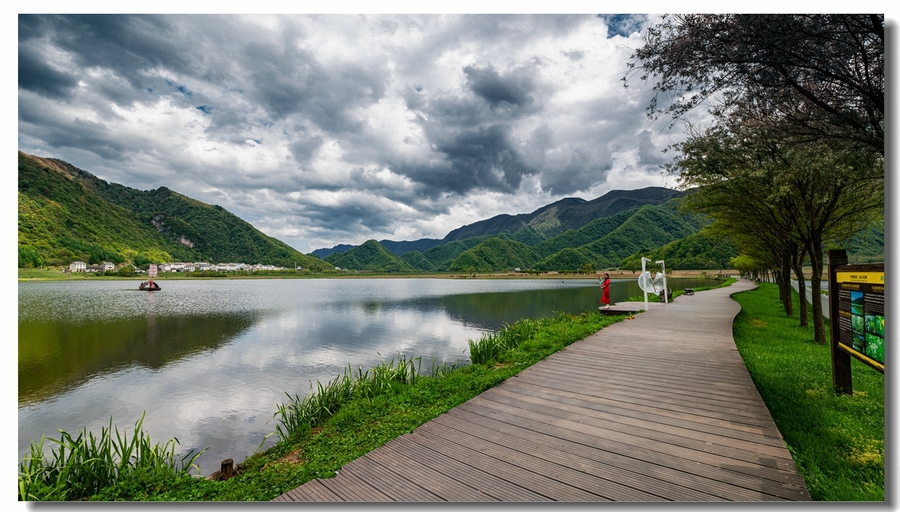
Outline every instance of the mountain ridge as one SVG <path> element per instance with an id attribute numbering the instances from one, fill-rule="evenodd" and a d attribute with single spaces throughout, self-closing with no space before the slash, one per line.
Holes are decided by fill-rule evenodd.
<path id="1" fill-rule="evenodd" d="M 218 205 L 210 205 L 163 187 L 146 192 L 103 180 L 62 160 L 35 156 L 18 151 L 19 253 L 20 266 L 66 265 L 75 259 L 97 264 L 104 259 L 115 263 L 132 262 L 137 265 L 153 262 L 186 261 L 237 262 L 271 264 L 287 267 L 298 265 L 314 270 L 328 270 L 332 266 L 317 257 L 303 254 L 281 241 L 267 235 Z"/>
<path id="2" fill-rule="evenodd" d="M 599 217 L 606 217 L 624 211 L 637 208 L 646 204 L 660 204 L 670 199 L 683 196 L 686 192 L 660 187 L 646 187 L 641 189 L 625 190 L 613 190 L 592 200 L 574 197 L 567 197 L 541 207 L 529 213 L 515 214 L 501 214 L 453 229 L 442 239 L 423 238 L 418 240 L 397 242 L 388 240 L 378 241 L 387 249 L 399 256 L 417 249 L 421 252 L 442 244 L 485 235 L 512 234 L 520 232 L 523 228 L 531 228 L 536 236 L 532 239 L 537 243 L 565 232 L 570 229 L 577 229 Z M 310 253 L 324 259 L 335 252 L 345 252 L 355 247 L 349 244 L 340 244 L 333 247 L 316 249 Z"/>

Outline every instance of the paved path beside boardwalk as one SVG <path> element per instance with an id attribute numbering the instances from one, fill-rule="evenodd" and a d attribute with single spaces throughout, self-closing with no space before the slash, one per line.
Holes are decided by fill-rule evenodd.
<path id="1" fill-rule="evenodd" d="M 651 304 L 649 310 L 599 331 L 427 423 L 344 466 L 335 478 L 315 479 L 278 497 L 274 501 L 374 502 L 395 501 L 432 502 L 461 502 L 740 501 L 744 502 L 810 500 L 808 490 L 736 350 L 732 335 L 732 321 L 741 308 L 729 295 L 756 287 L 751 281 L 743 280 L 729 287 L 679 297 L 669 304 Z M 618 304 L 619 308 L 643 307 L 643 303 Z"/>

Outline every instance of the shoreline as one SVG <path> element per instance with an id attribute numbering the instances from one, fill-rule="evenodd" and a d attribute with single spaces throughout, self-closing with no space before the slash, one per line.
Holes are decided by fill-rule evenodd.
<path id="1" fill-rule="evenodd" d="M 597 273 L 585 274 L 550 272 L 539 274 L 534 274 L 519 272 L 498 272 L 468 274 L 450 273 L 393 274 L 377 273 L 350 273 L 294 274 L 274 275 L 270 274 L 254 275 L 197 276 L 185 274 L 161 274 L 154 280 L 161 283 L 168 280 L 251 279 L 397 279 L 405 278 L 422 279 L 570 279 L 598 279 Z M 148 276 L 138 276 L 126 277 L 120 276 L 72 275 L 61 272 L 28 270 L 24 272 L 19 268 L 18 282 L 39 281 L 118 280 L 123 281 L 146 281 Z M 666 279 L 690 278 L 703 279 L 720 279 L 740 274 L 737 270 L 729 269 L 721 270 L 670 270 L 666 272 Z M 626 270 L 601 271 L 601 274 L 609 273 L 611 279 L 637 279 L 641 272 Z"/>

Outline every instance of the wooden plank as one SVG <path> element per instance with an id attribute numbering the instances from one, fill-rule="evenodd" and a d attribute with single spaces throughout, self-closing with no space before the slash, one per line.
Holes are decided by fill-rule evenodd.
<path id="1" fill-rule="evenodd" d="M 379 490 L 393 501 L 406 502 L 439 502 L 444 500 L 420 486 L 417 482 L 409 480 L 393 472 L 378 462 L 378 457 L 371 452 L 344 466 L 340 472 L 352 472 L 358 479 Z"/>
<path id="2" fill-rule="evenodd" d="M 449 477 L 454 479 L 461 485 L 465 485 L 477 490 L 497 501 L 512 502 L 539 502 L 552 501 L 546 497 L 470 465 L 466 459 L 460 460 L 431 449 L 420 443 L 413 436 L 403 436 L 395 447 L 431 467 L 438 468 Z"/>
<path id="3" fill-rule="evenodd" d="M 493 389 L 483 395 L 485 399 L 493 400 L 504 404 L 550 415 L 563 419 L 577 420 L 607 428 L 623 429 L 635 434 L 669 440 L 674 443 L 682 438 L 721 445 L 730 449 L 747 451 L 767 456 L 789 459 L 790 455 L 781 443 L 763 443 L 739 439 L 721 432 L 712 433 L 694 428 L 692 424 L 675 426 L 662 422 L 655 421 L 653 417 L 634 418 L 610 413 L 606 411 L 571 405 L 518 393 L 505 387 Z M 731 453 L 723 449 L 720 453 Z"/>
<path id="4" fill-rule="evenodd" d="M 567 486 L 566 492 L 570 497 L 561 496 L 553 499 L 569 501 L 576 499 L 581 502 L 586 498 L 590 501 L 604 500 L 617 501 L 659 501 L 663 498 L 636 487 L 631 487 L 615 481 L 592 477 L 579 470 L 574 470 L 561 464 L 553 463 L 522 451 L 505 449 L 492 442 L 473 436 L 459 430 L 445 428 L 436 423 L 428 423 L 415 431 L 415 435 L 432 438 L 457 447 L 465 447 L 499 461 L 504 461 L 513 466 Z"/>
<path id="5" fill-rule="evenodd" d="M 580 456 L 640 473 L 644 475 L 695 488 L 726 500 L 741 501 L 763 501 L 775 499 L 785 495 L 784 485 L 774 483 L 767 487 L 772 489 L 768 493 L 744 487 L 748 480 L 744 475 L 733 475 L 716 466 L 691 462 L 686 464 L 683 459 L 647 450 L 636 449 L 592 436 L 573 435 L 569 438 L 557 437 L 540 431 L 528 429 L 532 425 L 504 423 L 489 417 L 477 415 L 455 408 L 452 415 L 446 414 L 433 421 L 456 427 L 455 421 L 463 422 L 469 428 L 489 428 L 501 435 L 536 450 L 552 447 Z M 796 499 L 809 499 L 800 493 L 790 493 Z"/>
<path id="6" fill-rule="evenodd" d="M 419 462 L 414 458 L 409 457 L 402 451 L 397 450 L 394 443 L 389 443 L 380 449 L 370 453 L 371 457 L 397 476 L 411 481 L 445 501 L 468 502 L 474 502 L 497 501 L 481 491 L 465 485 L 460 485 L 457 481 L 430 467 Z"/>
<path id="7" fill-rule="evenodd" d="M 514 451 L 530 454 L 536 458 L 581 472 L 598 479 L 597 487 L 607 484 L 601 480 L 618 483 L 639 491 L 645 489 L 650 493 L 661 499 L 676 501 L 709 501 L 719 499 L 715 496 L 699 490 L 673 483 L 669 480 L 657 478 L 636 470 L 635 466 L 619 465 L 610 465 L 606 461 L 584 457 L 581 449 L 567 450 L 563 449 L 563 444 L 550 442 L 543 436 L 527 435 L 519 436 L 512 428 L 500 431 L 485 427 L 478 423 L 462 421 L 457 417 L 445 415 L 441 420 L 433 423 L 454 429 L 489 443 Z"/>
<path id="8" fill-rule="evenodd" d="M 444 439 L 420 433 L 424 425 L 411 434 L 416 442 L 433 450 L 464 461 L 473 467 L 492 474 L 526 489 L 532 490 L 553 501 L 610 501 L 603 497 L 533 471 L 518 466 L 515 460 L 511 462 L 502 458 L 493 457 L 472 448 L 454 443 L 449 443 Z"/>
<path id="9" fill-rule="evenodd" d="M 643 407 L 663 413 L 702 418 L 709 421 L 720 421 L 735 425 L 735 428 L 746 428 L 750 430 L 777 430 L 771 420 L 759 416 L 737 415 L 730 410 L 726 410 L 688 405 L 678 400 L 663 400 L 662 394 L 634 393 L 629 387 L 600 389 L 592 386 L 588 389 L 578 389 L 567 386 L 561 386 L 556 383 L 559 379 L 544 375 L 531 375 L 526 379 L 509 379 L 509 385 L 517 385 L 524 384 L 547 388 L 574 395 L 598 397 L 602 400 L 622 406 Z"/>
<path id="10" fill-rule="evenodd" d="M 578 421 L 562 420 L 542 414 L 526 412 L 494 402 L 480 400 L 476 398 L 462 404 L 458 408 L 495 418 L 501 421 L 510 423 L 531 424 L 548 427 L 544 431 L 551 435 L 568 436 L 573 432 L 599 438 L 603 438 L 627 446 L 631 449 L 647 449 L 693 462 L 708 464 L 742 473 L 747 478 L 766 478 L 781 483 L 801 484 L 802 480 L 795 472 L 793 464 L 762 457 L 745 457 L 755 460 L 745 460 L 724 455 L 712 450 L 701 444 L 693 447 L 674 444 L 651 437 L 634 436 L 629 433 L 597 427 Z"/>
<path id="11" fill-rule="evenodd" d="M 547 458 L 596 476 L 618 479 L 622 482 L 640 486 L 665 499 L 676 501 L 711 501 L 724 499 L 760 501 L 768 498 L 759 493 L 676 470 L 571 441 L 539 434 L 516 425 L 501 423 L 482 416 L 467 417 L 465 413 L 445 415 L 435 422 L 474 435 L 510 449 L 527 450 L 542 458 Z"/>
<path id="12" fill-rule="evenodd" d="M 524 375 L 520 374 L 514 382 L 541 379 L 552 382 L 557 381 L 553 388 L 569 390 L 587 389 L 602 393 L 606 396 L 620 396 L 627 400 L 634 399 L 652 400 L 664 404 L 675 404 L 696 411 L 705 411 L 722 412 L 730 416 L 759 424 L 762 415 L 762 423 L 772 424 L 768 417 L 768 410 L 749 403 L 745 404 L 736 404 L 729 401 L 713 399 L 696 390 L 692 393 L 681 389 L 674 389 L 661 382 L 654 386 L 639 383 L 640 379 L 628 380 L 611 377 L 598 381 L 587 376 L 581 379 L 571 372 L 542 371 L 532 372 Z"/>
<path id="13" fill-rule="evenodd" d="M 508 388 L 514 389 L 518 394 L 529 396 L 541 397 L 584 408 L 588 410 L 602 410 L 623 417 L 652 419 L 657 422 L 679 426 L 687 426 L 707 433 L 731 436 L 744 440 L 769 444 L 783 447 L 783 441 L 777 429 L 747 426 L 739 423 L 711 419 L 699 414 L 687 414 L 668 411 L 664 409 L 623 401 L 619 401 L 588 394 L 577 394 L 549 387 L 537 386 L 529 382 L 517 381 L 510 382 Z"/>
<path id="14" fill-rule="evenodd" d="M 334 478 L 320 479 L 321 483 L 339 497 L 342 501 L 353 502 L 392 502 L 392 499 L 377 489 L 354 475 L 353 472 L 347 472 L 341 473 L 340 470 Z"/>
<path id="15" fill-rule="evenodd" d="M 342 501 L 339 497 L 322 484 L 318 479 L 314 479 L 301 486 L 290 491 L 272 501 L 296 501 L 319 502 L 329 502 Z"/>

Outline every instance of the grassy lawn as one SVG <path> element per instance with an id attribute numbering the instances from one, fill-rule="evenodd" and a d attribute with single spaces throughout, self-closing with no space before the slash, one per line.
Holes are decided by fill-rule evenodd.
<path id="1" fill-rule="evenodd" d="M 778 299 L 778 291 L 776 285 L 763 283 L 758 290 L 741 293 L 732 297 L 743 307 L 734 324 L 734 336 L 737 347 L 762 397 L 770 411 L 805 481 L 813 499 L 819 501 L 885 501 L 885 476 L 884 467 L 885 435 L 884 420 L 884 376 L 853 358 L 852 362 L 853 396 L 833 393 L 830 347 L 814 343 L 812 327 L 801 328 L 797 317 L 787 318 Z M 800 300 L 794 292 L 794 301 Z"/>

